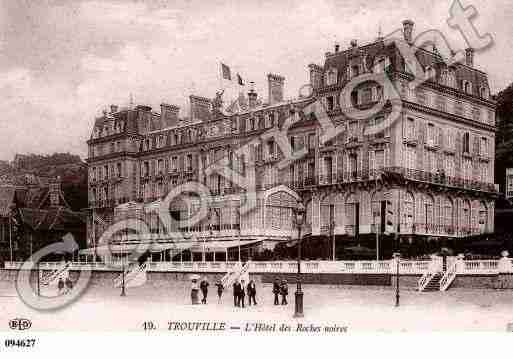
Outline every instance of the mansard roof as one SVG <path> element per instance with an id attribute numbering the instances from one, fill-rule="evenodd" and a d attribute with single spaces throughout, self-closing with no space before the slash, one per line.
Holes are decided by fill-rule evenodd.
<path id="1" fill-rule="evenodd" d="M 373 63 L 374 59 L 378 56 L 384 55 L 389 57 L 391 66 L 398 71 L 403 71 L 402 58 L 398 48 L 395 43 L 385 44 L 385 40 L 380 39 L 372 43 L 334 53 L 327 53 L 324 65 L 324 70 L 326 71 L 332 68 L 338 69 L 338 83 L 346 82 L 345 77 L 346 69 L 350 61 L 350 58 L 356 54 L 364 57 L 365 60 Z M 475 95 L 478 95 L 479 88 L 484 87 L 489 87 L 487 75 L 478 69 L 470 67 L 462 63 L 455 63 L 454 66 L 456 70 L 456 79 L 458 83 L 465 81 L 471 81 L 474 86 Z M 415 52 L 417 58 L 419 62 L 423 67 L 432 66 L 445 62 L 441 55 L 436 51 L 431 51 L 425 48 L 416 47 Z"/>

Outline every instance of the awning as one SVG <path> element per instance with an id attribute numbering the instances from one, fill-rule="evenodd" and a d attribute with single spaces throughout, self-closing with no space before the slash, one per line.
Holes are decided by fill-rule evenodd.
<path id="1" fill-rule="evenodd" d="M 240 245 L 242 247 L 263 241 L 260 239 L 256 240 L 234 241 L 206 241 L 205 243 L 196 241 L 193 242 L 189 241 L 185 242 L 167 243 L 146 242 L 125 244 L 102 245 L 102 246 L 88 248 L 79 251 L 79 255 L 93 255 L 118 254 L 135 253 L 133 252 L 143 253 L 147 251 L 155 253 L 161 252 L 167 250 L 174 250 L 178 251 L 189 250 L 196 253 L 209 252 L 224 252 L 230 248 L 236 248 Z"/>

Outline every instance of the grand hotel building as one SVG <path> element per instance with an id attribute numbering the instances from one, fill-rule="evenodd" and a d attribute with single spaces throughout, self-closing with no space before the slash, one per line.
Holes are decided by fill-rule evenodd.
<path id="1" fill-rule="evenodd" d="M 354 243 L 354 239 L 382 231 L 397 233 L 398 240 L 410 242 L 438 239 L 462 240 L 494 231 L 494 162 L 495 102 L 491 99 L 487 75 L 473 66 L 473 49 L 467 49 L 465 62 L 447 65 L 434 46 L 420 48 L 412 45 L 413 21 L 403 21 L 403 43 L 413 47 L 427 79 L 414 89 L 408 86 L 415 78 L 397 46 L 382 39 L 360 46 L 353 40 L 348 48 L 326 53 L 324 64 L 308 65 L 312 93 L 292 100 L 283 99 L 284 77 L 268 74 L 268 97 L 262 101 L 252 89 L 234 110 L 223 110 L 220 101 L 190 95 L 190 117 L 180 117 L 178 106 L 162 104 L 159 114 L 144 104 L 121 109 L 114 105 L 96 120 L 89 141 L 89 201 L 91 214 L 88 225 L 90 247 L 112 221 L 132 216 L 142 218 L 150 227 L 152 240 L 169 244 L 171 236 L 159 220 L 156 209 L 160 199 L 181 182 L 198 181 L 208 186 L 213 196 L 207 219 L 193 227 L 181 228 L 185 242 L 207 244 L 214 251 L 229 256 L 236 242 L 268 246 L 298 236 L 291 216 L 298 200 L 304 201 L 307 211 L 305 231 L 309 236 L 335 235 L 338 243 Z M 354 88 L 349 101 L 339 99 L 341 91 L 349 81 L 371 72 L 386 73 L 401 99 L 401 111 L 397 120 L 383 131 L 366 136 L 365 128 L 382 123 L 392 112 L 393 105 L 388 92 L 376 82 L 364 81 Z M 257 191 L 253 211 L 241 215 L 239 208 L 246 197 L 242 189 L 219 174 L 206 172 L 206 168 L 217 161 L 245 175 L 254 173 Z M 276 165 L 284 154 L 273 138 L 262 139 L 261 135 L 274 128 L 281 128 L 286 118 L 291 116 L 298 120 L 286 133 L 294 150 L 307 148 L 306 155 L 280 170 Z M 337 126 L 344 126 L 345 131 L 325 143 L 320 140 L 322 129 L 315 117 L 305 115 L 301 109 L 316 101 L 322 101 L 332 122 Z M 380 101 L 386 102 L 381 111 L 367 119 L 351 119 L 351 110 L 371 107 Z M 194 209 L 176 202 L 170 210 L 175 218 L 187 218 Z M 248 156 L 239 156 L 237 149 L 250 142 Z M 392 221 L 392 226 L 385 226 L 385 221 Z"/>

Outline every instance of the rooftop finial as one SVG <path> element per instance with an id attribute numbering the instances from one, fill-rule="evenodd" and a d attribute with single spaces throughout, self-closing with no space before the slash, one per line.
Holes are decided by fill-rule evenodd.
<path id="1" fill-rule="evenodd" d="M 382 40 L 383 38 L 382 34 L 382 30 L 381 21 L 379 22 L 378 33 L 378 40 Z"/>
<path id="2" fill-rule="evenodd" d="M 133 95 L 130 91 L 129 98 L 129 108 L 132 109 L 133 107 L 133 103 L 134 103 L 133 99 Z"/>

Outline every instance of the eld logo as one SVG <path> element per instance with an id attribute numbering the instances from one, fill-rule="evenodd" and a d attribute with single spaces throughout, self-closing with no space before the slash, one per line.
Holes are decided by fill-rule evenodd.
<path id="1" fill-rule="evenodd" d="M 32 324 L 30 320 L 29 319 L 17 318 L 9 321 L 9 325 L 10 329 L 15 330 L 23 330 L 30 329 Z"/>

